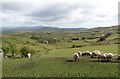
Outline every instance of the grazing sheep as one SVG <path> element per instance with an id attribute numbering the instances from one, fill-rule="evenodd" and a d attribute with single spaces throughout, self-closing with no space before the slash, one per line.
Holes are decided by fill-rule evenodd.
<path id="1" fill-rule="evenodd" d="M 100 58 L 103 60 L 107 59 L 107 58 L 106 54 L 98 54 L 98 62 Z"/>
<path id="2" fill-rule="evenodd" d="M 109 53 L 105 56 L 107 56 L 107 61 L 112 61 L 112 57 L 115 55 L 113 53 Z"/>
<path id="3" fill-rule="evenodd" d="M 118 60 L 118 55 L 116 54 L 114 54 L 114 57 L 113 55 L 111 60 L 112 62 Z"/>
<path id="4" fill-rule="evenodd" d="M 111 59 L 111 62 L 118 60 L 120 60 L 120 55 L 116 54 L 114 54 Z"/>
<path id="5" fill-rule="evenodd" d="M 120 60 L 120 55 L 118 55 L 116 60 Z"/>
<path id="6" fill-rule="evenodd" d="M 106 61 L 110 61 L 111 62 L 116 60 L 120 60 L 120 55 L 115 54 L 111 53 L 105 53 L 98 51 L 100 50 L 96 50 L 92 52 L 88 51 L 83 52 L 79 51 L 78 53 L 74 53 L 73 57 L 74 61 L 79 61 L 80 56 L 91 56 L 93 58 L 94 57 L 98 57 L 98 62 L 101 58 L 102 62 L 103 60 Z"/>
<path id="7" fill-rule="evenodd" d="M 74 53 L 73 57 L 74 61 L 79 61 L 79 54 L 78 53 Z"/>
<path id="8" fill-rule="evenodd" d="M 82 53 L 82 56 L 91 56 L 93 54 L 89 51 L 86 51 Z"/>
<path id="9" fill-rule="evenodd" d="M 28 58 L 31 58 L 31 53 L 28 53 Z"/>
<path id="10" fill-rule="evenodd" d="M 102 60 L 105 59 L 105 54 L 104 53 L 99 51 L 100 50 L 96 50 L 92 52 L 91 58 L 98 57 L 98 62 L 101 57 Z"/>
<path id="11" fill-rule="evenodd" d="M 94 51 L 93 50 L 91 57 L 91 58 L 98 57 L 100 55 L 104 53 L 102 52 L 101 52 L 98 50 Z"/>
<path id="12" fill-rule="evenodd" d="M 98 56 L 97 53 L 93 52 L 91 56 L 91 58 L 95 58 L 94 57 Z"/>
<path id="13" fill-rule="evenodd" d="M 102 60 L 111 61 L 115 61 L 116 59 L 116 55 L 115 55 L 112 53 L 102 53 L 98 55 L 98 62 L 101 57 Z"/>

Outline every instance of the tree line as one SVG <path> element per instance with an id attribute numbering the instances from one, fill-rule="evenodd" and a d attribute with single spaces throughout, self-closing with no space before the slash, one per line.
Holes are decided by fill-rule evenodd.
<path id="1" fill-rule="evenodd" d="M 12 44 L 11 44 L 7 46 L 2 46 L 2 49 L 4 53 L 4 58 L 6 56 L 10 58 L 16 58 L 16 55 L 20 55 L 20 57 L 28 57 L 28 53 L 34 54 L 36 51 L 27 46 L 24 46 L 19 49 L 17 49 L 17 46 Z M 8 54 L 9 54 L 9 55 L 8 56 Z"/>

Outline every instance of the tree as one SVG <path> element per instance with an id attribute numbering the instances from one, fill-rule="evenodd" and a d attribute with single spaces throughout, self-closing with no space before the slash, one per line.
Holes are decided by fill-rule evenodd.
<path id="1" fill-rule="evenodd" d="M 16 46 L 11 44 L 10 47 L 12 55 L 13 57 L 14 55 L 17 50 L 16 51 Z"/>
<path id="2" fill-rule="evenodd" d="M 27 57 L 27 55 L 29 52 L 27 47 L 22 47 L 20 51 L 22 55 L 22 57 Z"/>
<path id="3" fill-rule="evenodd" d="M 100 38 L 98 41 L 99 42 L 106 40 L 107 37 L 108 39 L 108 35 L 109 36 L 113 33 L 109 33 L 101 37 Z"/>
<path id="4" fill-rule="evenodd" d="M 4 53 L 4 56 L 8 53 L 10 52 L 10 48 L 7 46 L 2 46 L 2 49 Z"/>

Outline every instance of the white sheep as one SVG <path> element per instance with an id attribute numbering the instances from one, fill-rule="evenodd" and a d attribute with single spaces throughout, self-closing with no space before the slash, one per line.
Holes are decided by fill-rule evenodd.
<path id="1" fill-rule="evenodd" d="M 119 60 L 120 60 L 120 55 L 118 54 L 114 54 L 113 58 L 112 56 L 112 61 Z"/>
<path id="2" fill-rule="evenodd" d="M 106 53 L 107 59 L 107 61 L 112 61 L 112 57 L 115 55 L 112 53 L 108 53 L 107 55 Z"/>
<path id="3" fill-rule="evenodd" d="M 113 55 L 111 59 L 112 62 L 118 60 L 119 55 L 115 54 L 114 53 L 114 57 Z"/>
<path id="4" fill-rule="evenodd" d="M 28 53 L 28 58 L 31 58 L 31 53 Z"/>
<path id="5" fill-rule="evenodd" d="M 91 57 L 91 58 L 96 57 L 97 57 L 102 54 L 104 53 L 102 52 L 101 52 L 98 50 L 94 51 L 93 50 Z"/>
<path id="6" fill-rule="evenodd" d="M 102 53 L 101 55 L 99 52 L 98 57 L 98 62 L 101 57 L 102 60 L 107 59 L 107 58 L 106 54 Z"/>
<path id="7" fill-rule="evenodd" d="M 78 61 L 77 60 L 79 61 L 79 54 L 78 53 L 74 53 L 73 57 L 74 61 Z"/>
<path id="8" fill-rule="evenodd" d="M 98 55 L 98 62 L 100 57 L 102 60 L 112 61 L 116 60 L 116 55 L 115 55 L 112 53 L 103 53 L 102 51 L 102 53 Z"/>

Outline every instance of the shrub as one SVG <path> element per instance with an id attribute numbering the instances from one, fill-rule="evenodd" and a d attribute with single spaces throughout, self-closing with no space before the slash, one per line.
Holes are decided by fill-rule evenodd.
<path id="1" fill-rule="evenodd" d="M 22 47 L 20 50 L 20 51 L 22 55 L 22 57 L 28 57 L 27 54 L 30 53 L 32 54 L 36 52 L 35 51 L 27 47 Z"/>
<path id="2" fill-rule="evenodd" d="M 11 53 L 12 55 L 11 56 L 13 57 L 17 50 L 15 45 L 11 44 L 8 46 L 3 46 L 2 49 L 4 52 L 4 57 L 7 53 Z"/>
<path id="3" fill-rule="evenodd" d="M 108 35 L 109 36 L 113 33 L 109 33 L 101 37 L 100 38 L 98 41 L 99 42 L 106 40 L 107 37 L 108 39 Z"/>
<path id="4" fill-rule="evenodd" d="M 16 51 L 16 46 L 11 44 L 10 47 L 12 55 L 13 57 L 14 55 L 15 54 L 17 50 Z"/>
<path id="5" fill-rule="evenodd" d="M 7 46 L 3 46 L 2 49 L 4 53 L 4 56 L 8 53 L 10 52 L 10 48 Z"/>

